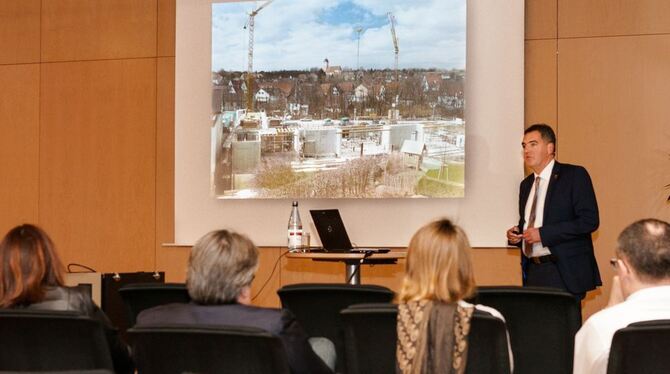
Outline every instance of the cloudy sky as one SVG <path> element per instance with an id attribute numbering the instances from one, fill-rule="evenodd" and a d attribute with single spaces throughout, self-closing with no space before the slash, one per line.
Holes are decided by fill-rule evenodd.
<path id="1" fill-rule="evenodd" d="M 326 57 L 332 65 L 355 68 L 357 63 L 357 38 L 356 27 L 363 27 L 360 37 L 360 67 L 365 68 L 392 68 L 394 63 L 394 51 L 387 12 L 392 12 L 396 19 L 396 30 L 399 46 L 399 68 L 465 68 L 465 58 L 466 0 L 275 0 L 256 16 L 254 52 L 254 71 L 264 71 L 290 69 L 302 70 L 322 66 Z M 250 11 L 265 1 L 217 3 L 212 5 L 212 70 L 246 70 L 247 62 L 248 32 L 244 28 Z"/>

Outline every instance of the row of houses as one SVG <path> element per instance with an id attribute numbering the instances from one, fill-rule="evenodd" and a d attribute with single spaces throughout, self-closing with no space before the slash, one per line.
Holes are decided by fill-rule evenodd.
<path id="1" fill-rule="evenodd" d="M 372 108 L 382 114 L 392 107 L 399 107 L 426 104 L 432 107 L 438 106 L 457 110 L 462 108 L 464 99 L 463 91 L 464 81 L 463 77 L 452 77 L 448 72 L 426 72 L 422 74 L 406 75 L 399 81 L 386 81 L 385 74 L 373 74 L 369 73 L 357 82 L 336 79 L 342 70 L 338 67 L 329 67 L 322 71 L 322 76 L 328 78 L 313 80 L 306 75 L 306 79 L 292 77 L 268 79 L 258 78 L 254 85 L 254 99 L 256 107 L 270 111 L 285 111 L 289 114 L 310 115 L 328 113 L 349 114 L 354 109 Z M 217 73 L 213 73 L 212 80 L 213 85 L 212 110 L 217 113 L 246 107 L 247 82 L 240 76 L 225 79 Z"/>

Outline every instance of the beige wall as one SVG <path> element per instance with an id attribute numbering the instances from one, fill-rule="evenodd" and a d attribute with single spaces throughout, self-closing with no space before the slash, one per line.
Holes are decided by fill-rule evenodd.
<path id="1" fill-rule="evenodd" d="M 172 160 L 174 77 L 174 0 L 65 0 L 51 1 L 29 0 L 18 1 L 2 0 L 0 4 L 0 187 L 0 233 L 22 222 L 35 222 L 43 226 L 53 237 L 65 262 L 82 263 L 103 272 L 153 270 L 157 243 L 170 239 L 172 221 Z"/>
<path id="2" fill-rule="evenodd" d="M 38 222 L 53 235 L 66 262 L 80 262 L 104 272 L 164 269 L 171 281 L 183 280 L 188 248 L 161 248 L 159 244 L 173 241 L 174 114 L 174 52 L 175 0 L 0 0 L 0 183 L 0 233 L 21 222 Z M 601 229 L 593 236 L 605 286 L 585 300 L 586 316 L 604 306 L 612 273 L 606 262 L 612 256 L 617 233 L 634 219 L 650 216 L 670 220 L 670 207 L 663 201 L 669 176 L 670 130 L 669 126 L 670 70 L 670 5 L 664 0 L 526 0 L 525 123 L 546 122 L 555 125 L 559 136 L 558 159 L 586 166 L 592 175 L 601 211 Z M 342 279 L 342 265 L 282 259 L 256 303 L 263 305 L 278 305 L 274 291 L 282 284 L 303 281 L 337 281 Z M 476 249 L 473 254 L 479 284 L 519 284 L 518 253 L 503 249 Z M 397 290 L 403 272 L 401 264 L 363 268 L 363 281 L 385 284 Z M 269 275 L 282 250 L 264 247 L 255 292 Z"/>
<path id="3" fill-rule="evenodd" d="M 588 296 L 584 309 L 588 316 L 606 304 L 613 272 L 608 263 L 614 252 L 617 235 L 626 225 L 639 218 L 650 217 L 670 220 L 670 206 L 664 201 L 669 192 L 662 187 L 670 182 L 670 124 L 670 108 L 667 104 L 670 94 L 670 22 L 670 3 L 664 0 L 526 0 L 526 123 L 547 122 L 555 126 L 558 134 L 558 160 L 584 165 L 591 173 L 599 205 L 601 226 L 594 236 L 597 257 L 604 283 L 603 289 Z"/>

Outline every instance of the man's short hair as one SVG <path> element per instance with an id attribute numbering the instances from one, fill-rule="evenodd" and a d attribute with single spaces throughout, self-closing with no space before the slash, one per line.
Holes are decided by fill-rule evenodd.
<path id="1" fill-rule="evenodd" d="M 656 219 L 644 219 L 635 222 L 624 229 L 618 239 L 618 247 L 616 251 L 618 255 L 623 256 L 641 279 L 647 281 L 662 280 L 670 277 L 670 225 L 666 222 Z"/>
<path id="2" fill-rule="evenodd" d="M 219 230 L 210 232 L 198 240 L 193 247 L 189 259 L 186 284 L 189 294 L 194 301 L 200 304 L 220 304 L 234 302 L 244 287 L 249 286 L 253 280 L 258 266 L 258 250 L 251 240 L 243 235 L 225 230 Z"/>
<path id="3" fill-rule="evenodd" d="M 534 124 L 524 130 L 524 135 L 534 131 L 538 131 L 545 142 L 554 144 L 554 150 L 556 147 L 556 137 L 555 133 L 552 128 L 548 125 L 543 123 L 537 123 L 539 124 Z"/>

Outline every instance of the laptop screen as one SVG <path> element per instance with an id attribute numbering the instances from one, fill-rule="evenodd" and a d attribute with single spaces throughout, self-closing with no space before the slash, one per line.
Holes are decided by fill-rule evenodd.
<path id="1" fill-rule="evenodd" d="M 310 210 L 310 213 L 323 247 L 326 251 L 334 251 L 351 250 L 352 246 L 342 220 L 338 209 L 329 209 L 325 210 Z"/>

